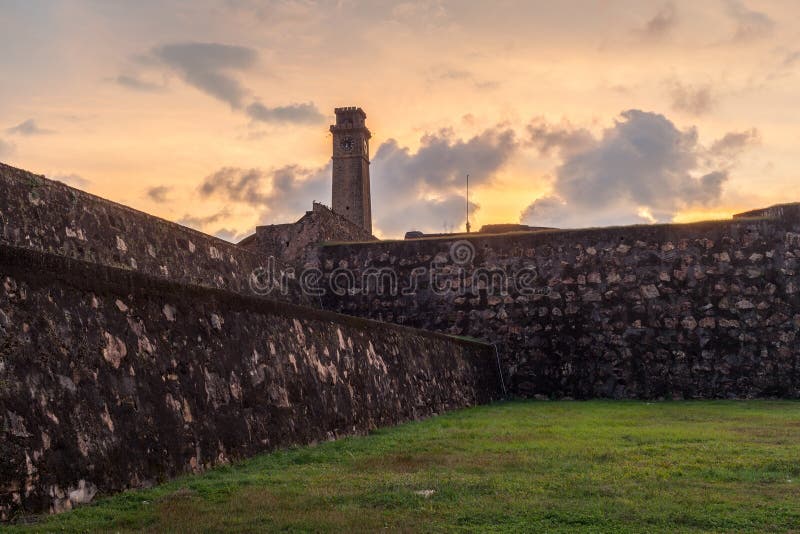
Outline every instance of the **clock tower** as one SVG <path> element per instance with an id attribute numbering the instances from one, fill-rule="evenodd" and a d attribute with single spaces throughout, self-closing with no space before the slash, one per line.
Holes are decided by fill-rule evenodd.
<path id="1" fill-rule="evenodd" d="M 353 107 L 335 108 L 336 124 L 330 126 L 333 140 L 332 173 L 332 210 L 372 233 L 369 162 L 369 140 L 371 135 L 365 124 L 366 114 L 361 108 Z"/>

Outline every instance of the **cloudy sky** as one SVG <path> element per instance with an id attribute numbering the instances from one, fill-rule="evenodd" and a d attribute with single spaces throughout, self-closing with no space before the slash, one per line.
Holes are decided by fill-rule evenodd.
<path id="1" fill-rule="evenodd" d="M 464 174 L 470 173 L 473 224 L 512 222 L 564 227 L 720 218 L 748 208 L 800 199 L 800 182 L 796 177 L 800 115 L 800 4 L 793 0 L 640 1 L 632 0 L 354 1 L 156 0 L 0 0 L 0 160 L 149 212 L 235 241 L 258 225 L 295 220 L 316 200 L 330 203 L 330 125 L 334 106 L 364 107 L 372 133 L 373 222 L 380 237 L 400 236 L 408 229 L 434 231 L 464 227 Z"/>

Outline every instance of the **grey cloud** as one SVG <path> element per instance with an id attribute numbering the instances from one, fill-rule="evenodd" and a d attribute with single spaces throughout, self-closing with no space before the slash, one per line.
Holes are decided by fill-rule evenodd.
<path id="1" fill-rule="evenodd" d="M 524 210 L 521 217 L 522 221 L 532 220 L 537 222 L 537 224 L 562 224 L 562 212 L 566 207 L 566 202 L 555 196 L 549 195 L 537 199 Z"/>
<path id="2" fill-rule="evenodd" d="M 708 173 L 700 177 L 698 187 L 693 187 L 687 192 L 687 196 L 692 199 L 691 204 L 697 204 L 707 206 L 720 199 L 724 183 L 729 179 L 729 173 L 725 170 L 717 170 Z"/>
<path id="3" fill-rule="evenodd" d="M 371 172 L 372 177 L 373 211 L 376 226 L 386 235 L 400 235 L 407 230 L 440 231 L 445 227 L 462 227 L 465 220 L 466 202 L 464 195 L 465 175 L 469 172 L 471 184 L 488 183 L 517 150 L 518 144 L 511 129 L 499 126 L 487 130 L 468 140 L 455 139 L 452 131 L 446 130 L 424 136 L 415 154 L 391 138 L 379 147 L 372 161 Z M 473 204 L 471 211 L 477 210 L 478 206 Z"/>
<path id="4" fill-rule="evenodd" d="M 263 183 L 267 178 L 266 174 L 261 169 L 244 169 L 229 167 L 225 167 L 206 177 L 199 190 L 202 196 L 207 197 L 219 195 L 235 202 L 260 204 L 266 198 L 262 192 Z"/>
<path id="5" fill-rule="evenodd" d="M 231 215 L 229 208 L 225 208 L 219 212 L 202 216 L 189 214 L 185 214 L 182 218 L 178 220 L 178 224 L 194 228 L 198 230 L 202 230 L 204 226 L 215 223 Z"/>
<path id="6" fill-rule="evenodd" d="M 212 197 L 256 208 L 261 214 L 262 221 L 273 223 L 288 222 L 297 218 L 310 208 L 312 201 L 330 198 L 330 178 L 331 168 L 329 164 L 319 169 L 307 169 L 294 165 L 273 169 L 245 169 L 229 167 L 223 168 L 205 178 L 199 189 L 201 196 L 208 198 Z"/>
<path id="7" fill-rule="evenodd" d="M 285 122 L 298 123 L 307 123 L 311 124 L 323 121 L 325 117 L 312 102 L 306 103 L 294 104 L 269 108 L 259 102 L 255 102 L 246 107 L 246 114 L 255 121 L 284 123 Z"/>
<path id="8" fill-rule="evenodd" d="M 536 118 L 529 123 L 527 130 L 529 137 L 529 143 L 536 148 L 543 155 L 550 155 L 557 150 L 562 155 L 574 153 L 587 149 L 595 143 L 595 139 L 587 129 L 573 127 L 569 122 L 565 121 L 558 125 L 550 125 L 542 118 Z"/>
<path id="9" fill-rule="evenodd" d="M 153 55 L 180 74 L 187 83 L 204 92 L 229 104 L 236 109 L 241 108 L 244 99 L 249 91 L 235 78 L 229 73 L 247 71 L 255 64 L 258 54 L 253 48 L 215 43 L 188 42 L 163 45 L 153 50 Z"/>
<path id="10" fill-rule="evenodd" d="M 520 216 L 520 221 L 524 224 L 531 224 L 539 226 L 556 227 L 587 227 L 599 225 L 608 226 L 643 223 L 648 222 L 642 217 L 635 218 L 629 213 L 620 213 L 613 210 L 596 210 L 591 214 L 571 212 L 569 205 L 559 197 L 549 195 L 537 199 L 524 209 Z"/>
<path id="11" fill-rule="evenodd" d="M 294 217 L 300 215 L 310 208 L 313 201 L 321 201 L 330 198 L 331 192 L 331 167 L 330 163 L 320 168 L 311 170 L 296 166 L 289 166 L 278 169 L 272 172 L 272 189 L 269 197 L 270 213 L 275 215 L 284 214 L 290 214 Z"/>
<path id="12" fill-rule="evenodd" d="M 673 110 L 698 116 L 710 112 L 716 104 L 716 98 L 710 86 L 706 85 L 697 87 L 689 85 L 685 85 L 679 82 L 673 82 L 669 89 L 669 93 L 671 100 L 671 106 Z"/>
<path id="13" fill-rule="evenodd" d="M 284 123 L 308 124 L 322 122 L 325 117 L 312 102 L 268 107 L 252 96 L 251 91 L 237 78 L 237 74 L 245 73 L 254 67 L 258 59 L 258 53 L 254 48 L 216 43 L 194 42 L 166 44 L 152 49 L 149 55 L 138 58 L 139 63 L 149 68 L 159 64 L 178 74 L 186 83 L 215 98 L 230 105 L 232 109 L 241 110 L 254 121 Z M 116 78 L 116 83 L 132 89 L 151 92 L 161 90 L 163 87 L 126 75 L 121 75 Z"/>
<path id="14" fill-rule="evenodd" d="M 466 196 L 455 194 L 450 194 L 441 198 L 427 199 L 420 199 L 404 204 L 394 204 L 388 206 L 388 213 L 382 209 L 376 214 L 376 225 L 386 236 L 402 237 L 407 231 L 414 230 L 437 233 L 439 232 L 464 231 L 466 218 Z M 470 207 L 471 218 L 478 209 L 479 205 L 471 202 Z M 375 207 L 372 212 L 375 216 Z M 379 204 L 383 208 L 385 204 Z"/>
<path id="15" fill-rule="evenodd" d="M 54 132 L 51 130 L 41 128 L 34 119 L 28 119 L 17 125 L 6 130 L 6 133 L 27 136 L 44 135 L 52 133 Z"/>
<path id="16" fill-rule="evenodd" d="M 500 168 L 516 150 L 518 146 L 513 129 L 498 127 L 488 129 L 466 141 L 454 138 L 453 131 L 445 129 L 433 134 L 427 134 L 421 138 L 421 145 L 415 154 L 411 154 L 407 147 L 400 147 L 396 140 L 390 139 L 379 147 L 373 159 L 372 166 L 376 175 L 388 177 L 385 181 L 390 182 L 393 188 L 393 193 L 420 184 L 426 188 L 437 190 L 461 184 L 468 172 L 475 184 L 490 180 L 494 172 Z"/>
<path id="17" fill-rule="evenodd" d="M 631 109 L 623 113 L 613 127 L 606 129 L 593 145 L 565 156 L 557 168 L 552 195 L 535 200 L 523 213 L 521 219 L 529 224 L 559 226 L 610 225 L 672 220 L 680 209 L 695 206 L 708 206 L 719 200 L 730 169 L 722 154 L 745 143 L 737 136 L 724 138 L 710 151 L 699 144 L 696 129 L 680 130 L 663 115 Z"/>
<path id="18" fill-rule="evenodd" d="M 768 36 L 774 31 L 775 23 L 769 16 L 764 13 L 752 10 L 745 6 L 741 0 L 727 0 L 726 4 L 728 15 L 736 22 L 736 29 L 733 38 L 734 41 L 745 42 L 760 39 Z"/>
<path id="19" fill-rule="evenodd" d="M 520 221 L 525 224 L 531 224 L 537 226 L 568 228 L 599 227 L 616 226 L 636 224 L 646 224 L 665 221 L 670 219 L 670 212 L 654 210 L 643 212 L 631 205 L 623 208 L 617 205 L 605 206 L 592 206 L 590 212 L 586 208 L 582 210 L 571 207 L 571 203 L 556 195 L 549 195 L 537 199 L 524 209 L 520 216 Z"/>
<path id="20" fill-rule="evenodd" d="M 157 186 L 151 187 L 146 190 L 146 196 L 155 202 L 159 203 L 163 203 L 168 201 L 168 194 L 172 191 L 172 187 L 161 185 L 163 186 Z"/>
<path id="21" fill-rule="evenodd" d="M 164 90 L 164 86 L 143 80 L 140 79 L 134 76 L 126 75 L 119 75 L 114 80 L 117 84 L 130 89 L 143 92 L 160 92 Z"/>
<path id="22" fill-rule="evenodd" d="M 387 141 L 378 148 L 371 165 L 373 213 L 376 227 L 386 235 L 400 235 L 407 230 L 440 231 L 445 227 L 462 227 L 465 219 L 466 203 L 463 193 L 465 174 L 470 172 L 472 184 L 488 183 L 518 148 L 513 130 L 498 127 L 489 129 L 468 140 L 457 139 L 447 130 L 424 136 L 419 149 L 414 153 L 394 140 Z M 258 169 L 223 168 L 205 178 L 199 189 L 201 196 L 249 206 L 260 210 L 262 222 L 277 223 L 293 221 L 309 209 L 313 200 L 326 200 L 330 198 L 331 164 L 313 170 L 292 165 L 270 170 Z M 471 212 L 479 207 L 472 203 Z"/>
<path id="23" fill-rule="evenodd" d="M 734 160 L 746 149 L 751 146 L 759 144 L 761 139 L 759 131 L 754 128 L 741 132 L 730 132 L 712 144 L 710 150 L 711 156 L 727 160 Z"/>
<path id="24" fill-rule="evenodd" d="M 660 9 L 656 15 L 647 22 L 643 28 L 638 31 L 641 36 L 647 39 L 657 40 L 662 39 L 668 35 L 678 23 L 678 14 L 674 3 L 669 2 Z"/>

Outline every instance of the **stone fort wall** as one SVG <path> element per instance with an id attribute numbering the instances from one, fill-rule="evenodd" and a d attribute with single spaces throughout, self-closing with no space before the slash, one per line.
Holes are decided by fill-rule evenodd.
<path id="1" fill-rule="evenodd" d="M 7 519 L 19 511 L 64 510 L 102 494 L 153 483 L 171 476 L 198 471 L 262 451 L 335 438 L 496 399 L 501 393 L 494 351 L 486 345 L 206 287 L 173 282 L 130 269 L 119 269 L 0 243 L 0 518 Z"/>
<path id="2" fill-rule="evenodd" d="M 780 209 L 753 213 L 767 217 L 681 225 L 664 225 L 476 236 L 457 242 L 452 238 L 322 246 L 317 253 L 323 304 L 330 310 L 424 329 L 477 338 L 496 344 L 503 363 L 505 378 L 512 392 L 520 396 L 638 398 L 743 398 L 765 396 L 800 397 L 800 277 L 800 208 L 786 205 Z M 398 295 L 389 290 L 392 275 L 398 278 Z M 509 282 L 505 290 L 500 289 L 502 276 Z M 403 289 L 418 286 L 406 296 Z"/>
<path id="3" fill-rule="evenodd" d="M 323 245 L 302 259 L 319 270 L 293 280 L 289 292 L 269 291 L 272 300 L 252 296 L 248 276 L 265 262 L 263 250 L 237 246 L 0 163 L 0 516 L 7 518 L 15 510 L 65 509 L 88 498 L 96 490 L 109 493 L 273 448 L 334 437 L 498 398 L 505 389 L 519 396 L 641 398 L 800 397 L 800 277 L 800 210 L 795 204 L 755 211 L 735 220 L 705 223 L 450 237 L 404 241 Z M 316 304 L 351 317 L 292 305 L 285 301 Z M 482 340 L 495 345 L 456 340 L 441 333 Z"/>
<path id="4" fill-rule="evenodd" d="M 0 164 L 0 242 L 12 245 L 138 272 L 171 280 L 251 294 L 248 277 L 257 269 L 264 266 L 263 255 L 180 225 L 110 201 L 29 172 Z M 304 303 L 303 295 L 293 285 L 290 293 L 274 291 L 272 297 Z"/>

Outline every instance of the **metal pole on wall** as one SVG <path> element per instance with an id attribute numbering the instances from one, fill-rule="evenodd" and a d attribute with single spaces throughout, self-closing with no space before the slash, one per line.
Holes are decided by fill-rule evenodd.
<path id="1" fill-rule="evenodd" d="M 466 176 L 466 233 L 470 233 L 469 210 L 469 173 Z"/>

